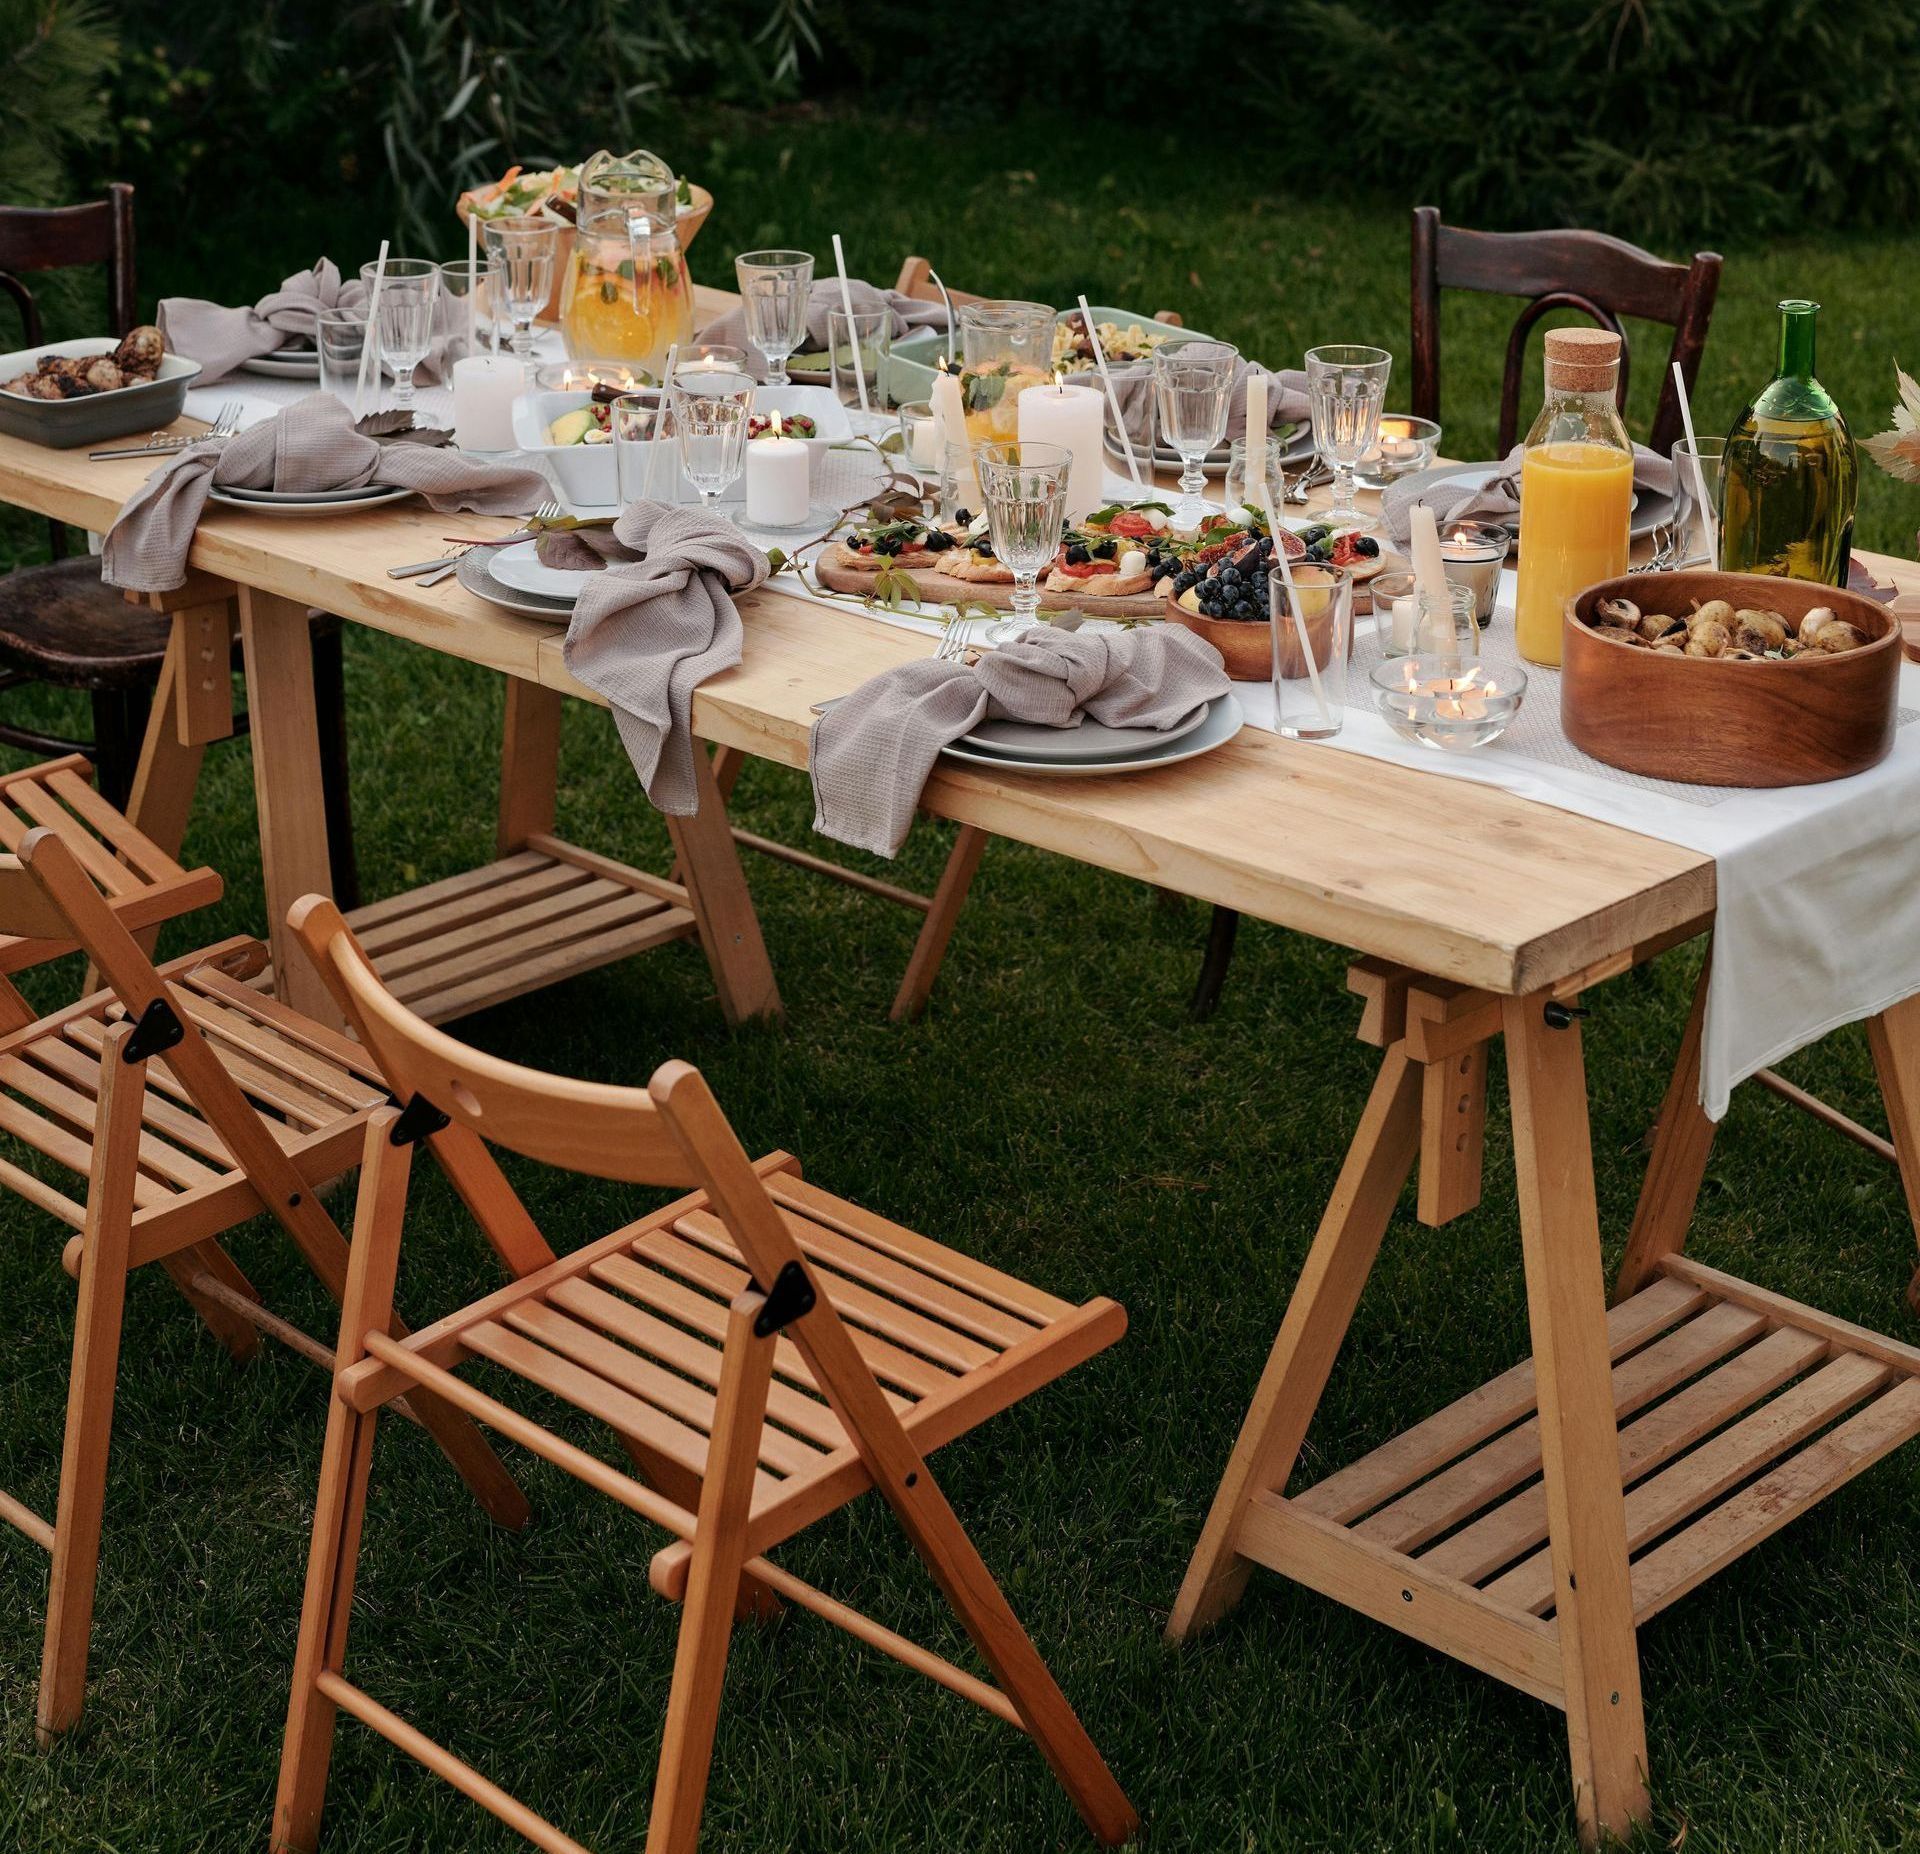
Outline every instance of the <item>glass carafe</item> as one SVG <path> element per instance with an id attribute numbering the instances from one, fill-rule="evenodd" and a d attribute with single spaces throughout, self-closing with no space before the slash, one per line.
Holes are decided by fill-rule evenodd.
<path id="1" fill-rule="evenodd" d="M 624 361 L 659 377 L 669 347 L 690 342 L 693 331 L 691 285 L 677 233 L 677 178 L 662 160 L 642 150 L 619 157 L 602 150 L 583 165 L 579 181 L 576 238 L 562 287 L 561 326 L 569 357 L 577 361 Z"/>
<path id="2" fill-rule="evenodd" d="M 1014 440 L 1018 434 L 1015 401 L 1030 386 L 1044 383 L 1051 376 L 1054 312 L 1049 306 L 1030 302 L 1001 300 L 962 304 L 958 309 L 962 346 L 961 388 L 968 442 L 975 445 Z"/>
<path id="3" fill-rule="evenodd" d="M 1561 662 L 1563 618 L 1568 600 L 1589 585 L 1624 574 L 1629 560 L 1634 454 L 1616 406 L 1621 338 L 1597 327 L 1551 330 L 1545 337 L 1545 402 L 1524 442 L 1521 470 L 1516 641 L 1522 657 L 1554 667 Z"/>
<path id="4" fill-rule="evenodd" d="M 1847 580 L 1857 492 L 1857 452 L 1847 424 L 1833 399 L 1813 376 L 1817 303 L 1791 299 L 1781 303 L 1780 361 L 1777 376 L 1744 411 L 1726 440 L 1722 486 L 1721 566 L 1726 571 L 1757 572 L 1843 586 Z"/>

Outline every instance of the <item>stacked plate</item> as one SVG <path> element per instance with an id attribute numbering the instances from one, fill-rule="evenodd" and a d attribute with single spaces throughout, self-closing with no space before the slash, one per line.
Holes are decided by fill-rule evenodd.
<path id="1" fill-rule="evenodd" d="M 1504 462 L 1443 465 L 1400 478 L 1394 489 L 1402 497 L 1419 497 L 1430 487 L 1445 483 L 1476 491 L 1508 468 Z M 1630 521 L 1631 536 L 1636 540 L 1652 535 L 1656 528 L 1671 523 L 1675 517 L 1672 497 L 1654 492 L 1635 490 Z M 1517 535 L 1520 531 L 1518 513 L 1497 518 Z"/>
<path id="2" fill-rule="evenodd" d="M 290 492 L 219 486 L 211 488 L 208 499 L 213 504 L 283 517 L 319 517 L 355 513 L 403 500 L 417 492 L 407 488 L 375 484 L 349 489 Z"/>
<path id="3" fill-rule="evenodd" d="M 318 351 L 310 346 L 288 346 L 241 362 L 240 371 L 271 379 L 296 380 L 318 379 Z"/>
<path id="4" fill-rule="evenodd" d="M 1112 776 L 1152 770 L 1204 755 L 1232 739 L 1244 724 L 1244 711 L 1231 693 L 1209 702 L 1173 729 L 1117 728 L 1085 720 L 1079 727 L 1065 729 L 1007 721 L 985 721 L 944 751 L 950 757 L 987 770 L 1015 770 L 1058 777 Z"/>
<path id="5" fill-rule="evenodd" d="M 536 542 L 526 541 L 505 548 L 473 546 L 461 556 L 456 571 L 457 581 L 467 590 L 502 609 L 563 625 L 569 622 L 580 588 L 589 575 L 543 567 L 535 557 Z"/>
<path id="6" fill-rule="evenodd" d="M 1287 469 L 1298 469 L 1310 462 L 1316 452 L 1310 426 L 1303 422 L 1286 444 L 1282 459 Z M 1139 459 L 1156 471 L 1178 473 L 1185 467 L 1180 454 L 1163 443 L 1156 443 L 1149 454 Z M 1230 451 L 1225 443 L 1206 454 L 1202 467 L 1208 478 L 1223 479 L 1227 473 Z M 1127 461 L 1110 425 L 1106 437 L 1106 453 L 1109 461 L 1123 469 Z"/>

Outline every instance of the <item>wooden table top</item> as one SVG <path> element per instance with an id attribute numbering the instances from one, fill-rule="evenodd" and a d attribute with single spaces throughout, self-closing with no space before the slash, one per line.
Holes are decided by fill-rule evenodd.
<path id="1" fill-rule="evenodd" d="M 943 767 L 925 788 L 928 811 L 1446 977 L 1501 992 L 1535 990 L 1638 943 L 1711 915 L 1716 895 L 1711 858 L 1484 786 L 1290 741 L 1250 728 L 1222 750 L 1146 777 L 1061 781 Z M 214 512 L 201 522 L 191 559 L 197 570 L 285 596 L 456 657 L 597 702 L 565 671 L 560 629 L 493 608 L 450 580 L 431 590 L 385 578 L 385 567 L 441 553 L 446 537 L 498 534 L 500 521 L 405 506 L 314 522 Z M 742 601 L 746 640 L 743 664 L 702 686 L 693 716 L 702 737 L 803 768 L 813 701 L 845 692 L 880 669 L 927 653 L 927 639 L 773 586 Z M 152 467 L 147 460 L 102 461 L 0 436 L 0 499 L 101 531 Z M 1876 574 L 1920 590 L 1920 566 L 1867 555 Z"/>

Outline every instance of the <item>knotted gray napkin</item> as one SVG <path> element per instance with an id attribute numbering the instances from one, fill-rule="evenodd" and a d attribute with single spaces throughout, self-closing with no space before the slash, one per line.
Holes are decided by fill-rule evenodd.
<path id="1" fill-rule="evenodd" d="M 213 486 L 304 492 L 377 485 L 418 490 L 436 510 L 505 514 L 529 512 L 551 493 L 541 473 L 419 443 L 380 443 L 356 431 L 345 405 L 330 394 L 312 394 L 229 439 L 198 442 L 159 467 L 124 505 L 104 543 L 102 577 L 108 584 L 135 591 L 164 591 L 183 584 L 194 534 Z"/>
<path id="2" fill-rule="evenodd" d="M 637 501 L 619 516 L 612 533 L 621 546 L 644 558 L 590 572 L 576 602 L 564 645 L 564 663 L 573 676 L 609 700 L 619 734 L 650 801 L 665 814 L 684 817 L 698 810 L 690 716 L 693 693 L 704 680 L 739 663 L 744 630 L 732 597 L 766 581 L 770 561 L 729 522 L 694 507 Z"/>
<path id="3" fill-rule="evenodd" d="M 1421 486 L 1411 479 L 1389 486 L 1382 494 L 1382 514 L 1393 540 L 1402 549 L 1410 544 L 1412 507 L 1418 503 L 1431 507 L 1441 528 L 1452 522 L 1474 520 L 1512 524 L 1519 513 L 1522 446 L 1515 446 L 1494 475 L 1477 485 L 1454 477 Z M 1673 463 L 1649 449 L 1635 445 L 1633 483 L 1637 495 L 1670 497 L 1673 490 Z"/>
<path id="4" fill-rule="evenodd" d="M 903 663 L 870 679 L 824 713 L 812 729 L 809 760 L 816 807 L 815 831 L 889 858 L 897 852 L 911 825 L 922 789 L 941 750 L 989 718 L 1066 728 L 1089 718 L 1105 725 L 1169 730 L 1231 688 L 1219 651 L 1183 627 L 1157 623 L 1122 632 L 1067 633 L 1042 624 L 970 665 L 932 658 Z"/>
<path id="5" fill-rule="evenodd" d="M 1144 453 L 1153 442 L 1155 427 L 1155 397 L 1151 362 L 1141 361 L 1110 369 L 1115 393 L 1126 428 L 1138 453 Z M 1304 426 L 1311 420 L 1305 373 L 1296 369 L 1268 373 L 1268 428 L 1286 425 Z M 1242 357 L 1236 363 L 1230 394 L 1226 438 L 1229 442 L 1245 436 L 1247 409 L 1247 380 L 1256 369 Z M 1077 384 L 1099 386 L 1098 372 L 1076 380 Z M 1118 447 L 1118 435 L 1111 430 L 1112 414 L 1109 408 L 1109 441 Z"/>
<path id="6" fill-rule="evenodd" d="M 369 291 L 357 277 L 344 281 L 333 260 L 323 257 L 311 269 L 293 274 L 251 307 L 228 307 L 201 299 L 183 298 L 161 299 L 157 318 L 169 350 L 201 363 L 199 386 L 217 383 L 247 360 L 276 351 L 291 340 L 314 341 L 316 313 L 323 309 L 363 307 Z"/>
<path id="7" fill-rule="evenodd" d="M 924 301 L 890 290 L 883 291 L 865 280 L 850 279 L 847 290 L 856 313 L 892 308 L 891 337 L 898 338 L 913 328 L 948 329 L 949 319 L 945 303 Z M 806 334 L 801 352 L 824 352 L 829 341 L 828 314 L 844 308 L 838 277 L 816 280 L 810 288 Z M 765 379 L 765 360 L 748 338 L 744 306 L 737 306 L 700 330 L 695 342 L 733 345 L 748 351 L 748 369 L 755 379 Z"/>

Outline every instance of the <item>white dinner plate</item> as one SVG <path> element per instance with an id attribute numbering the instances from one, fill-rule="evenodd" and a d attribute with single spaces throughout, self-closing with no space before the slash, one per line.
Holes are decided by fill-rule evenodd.
<path id="1" fill-rule="evenodd" d="M 299 505 L 369 501 L 390 494 L 390 486 L 366 485 L 349 488 L 295 492 L 262 489 L 232 485 L 221 485 L 220 494 L 230 499 L 269 504 L 295 504 Z"/>
<path id="2" fill-rule="evenodd" d="M 1159 749 L 1119 756 L 1108 760 L 1063 762 L 979 751 L 956 744 L 943 750 L 948 757 L 981 769 L 1000 772 L 1015 771 L 1066 778 L 1112 776 L 1148 771 L 1204 755 L 1234 738 L 1246 720 L 1237 698 L 1229 694 L 1217 698 L 1209 707 L 1202 724 Z"/>
<path id="3" fill-rule="evenodd" d="M 1307 464 L 1315 454 L 1310 425 L 1303 421 L 1284 449 L 1282 461 L 1291 470 Z M 1141 462 L 1160 472 L 1179 472 L 1184 466 L 1178 453 L 1163 445 L 1155 445 L 1149 453 L 1138 453 Z M 1223 444 L 1208 453 L 1203 462 L 1204 473 L 1211 478 L 1224 479 L 1229 461 L 1229 447 Z M 1111 462 L 1124 469 L 1126 461 L 1125 453 L 1110 429 L 1106 438 L 1106 455 Z"/>
<path id="4" fill-rule="evenodd" d="M 1157 750 L 1186 737 L 1207 722 L 1210 705 L 1204 704 L 1168 731 L 1141 727 L 1113 727 L 1084 719 L 1078 727 L 1062 728 L 1005 720 L 981 722 L 957 744 L 1003 757 L 1067 764 L 1123 758 Z"/>
<path id="5" fill-rule="evenodd" d="M 282 350 L 251 358 L 241 363 L 239 370 L 268 378 L 295 379 L 317 379 L 319 371 L 317 351 L 309 349 L 289 352 Z"/>
<path id="6" fill-rule="evenodd" d="M 488 550 L 491 574 L 499 584 L 512 590 L 571 605 L 592 570 L 563 570 L 544 565 L 537 558 L 538 539 L 530 539 L 512 545 Z"/>
<path id="7" fill-rule="evenodd" d="M 512 589 L 492 576 L 489 555 L 499 550 L 473 547 L 459 558 L 455 576 L 462 587 L 490 603 L 517 614 L 547 621 L 564 627 L 570 622 L 574 598 L 554 599 Z"/>
<path id="8" fill-rule="evenodd" d="M 333 499 L 308 498 L 263 500 L 256 496 L 238 496 L 216 486 L 209 493 L 209 502 L 220 506 L 283 518 L 304 518 L 351 515 L 409 498 L 417 492 L 403 487 L 377 487 L 374 493 L 341 500 L 336 492 L 320 492 Z"/>

